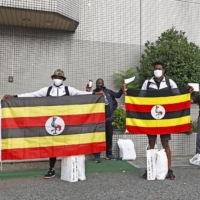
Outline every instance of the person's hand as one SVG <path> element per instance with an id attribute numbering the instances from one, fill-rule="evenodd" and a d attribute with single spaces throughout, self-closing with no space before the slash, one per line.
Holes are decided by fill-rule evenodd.
<path id="1" fill-rule="evenodd" d="M 127 88 L 127 84 L 124 83 L 122 86 L 122 90 L 126 90 Z"/>
<path id="2" fill-rule="evenodd" d="M 90 92 L 92 88 L 91 86 L 90 88 L 88 83 L 86 86 L 86 91 Z"/>
<path id="3" fill-rule="evenodd" d="M 104 95 L 105 97 L 105 93 L 102 91 L 98 91 L 100 92 L 95 92 L 95 94 Z"/>
<path id="4" fill-rule="evenodd" d="M 195 89 L 191 86 L 187 84 L 188 89 L 189 88 L 188 92 L 191 94 L 194 90 Z"/>
<path id="5" fill-rule="evenodd" d="M 7 94 L 2 98 L 2 100 L 6 100 L 8 98 L 13 98 L 15 96 Z"/>
<path id="6" fill-rule="evenodd" d="M 126 95 L 127 95 L 127 84 L 124 83 L 122 86 L 123 94 Z"/>

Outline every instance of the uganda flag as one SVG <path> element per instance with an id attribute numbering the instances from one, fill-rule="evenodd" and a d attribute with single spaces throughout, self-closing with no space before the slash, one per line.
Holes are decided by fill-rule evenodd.
<path id="1" fill-rule="evenodd" d="M 175 88 L 177 89 L 148 90 L 142 91 L 128 90 L 126 98 L 126 128 L 128 132 L 135 134 L 146 134 L 150 135 L 165 134 L 170 134 L 190 131 L 190 95 L 187 91 L 187 88 Z"/>
<path id="2" fill-rule="evenodd" d="M 105 106 L 104 97 L 101 95 L 80 95 L 78 96 L 46 97 L 32 98 L 14 98 L 1 101 L 1 111 L 2 119 L 1 136 L 2 160 L 15 160 L 26 159 L 43 158 L 87 154 L 105 151 L 106 144 L 105 143 Z"/>

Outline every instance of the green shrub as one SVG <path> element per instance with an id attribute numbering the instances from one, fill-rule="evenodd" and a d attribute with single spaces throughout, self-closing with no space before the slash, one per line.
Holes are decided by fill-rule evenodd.
<path id="1" fill-rule="evenodd" d="M 136 75 L 136 72 L 134 68 L 132 67 L 126 70 L 119 70 L 119 71 L 114 73 L 115 78 L 114 81 L 118 89 L 119 88 L 124 84 L 124 79 L 127 79 L 132 77 Z M 138 79 L 136 77 L 135 80 L 127 85 L 127 88 L 139 89 L 140 88 L 138 83 Z"/>
<path id="2" fill-rule="evenodd" d="M 126 123 L 126 112 L 124 108 L 120 107 L 118 107 L 114 112 L 114 128 L 117 129 L 125 129 Z"/>
<path id="3" fill-rule="evenodd" d="M 197 133 L 198 130 L 198 126 L 197 122 L 192 122 L 191 120 L 191 127 L 190 131 L 184 133 L 188 135 L 189 135 L 193 133 Z"/>
<path id="4" fill-rule="evenodd" d="M 189 43 L 184 31 L 177 31 L 174 27 L 162 33 L 160 37 L 154 42 L 147 41 L 145 44 L 145 49 L 142 55 L 141 60 L 141 66 L 136 68 L 139 75 L 139 82 L 142 83 L 147 79 L 151 78 L 153 75 L 153 68 L 152 64 L 156 61 L 162 61 L 165 65 L 166 69 L 165 72 L 165 76 L 172 79 L 176 82 L 179 87 L 186 86 L 186 84 L 191 82 L 200 83 L 200 47 L 191 42 Z"/>

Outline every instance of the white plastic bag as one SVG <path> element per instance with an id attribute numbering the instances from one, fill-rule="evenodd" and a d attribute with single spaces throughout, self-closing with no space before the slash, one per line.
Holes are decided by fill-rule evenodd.
<path id="1" fill-rule="evenodd" d="M 122 154 L 122 148 L 123 144 L 122 146 L 123 140 L 124 139 L 118 139 L 117 143 L 119 147 L 119 156 L 121 159 L 123 155 Z"/>
<path id="2" fill-rule="evenodd" d="M 146 149 L 147 150 L 151 149 L 150 148 L 149 144 L 147 144 Z M 158 148 L 157 144 L 155 144 L 154 149 L 157 150 L 158 150 Z M 146 156 L 147 156 L 147 155 L 146 154 Z"/>
<path id="3" fill-rule="evenodd" d="M 67 157 L 63 157 L 61 163 L 61 180 L 72 182 L 77 182 L 78 180 L 78 156 L 69 156 Z"/>
<path id="4" fill-rule="evenodd" d="M 200 155 L 198 152 L 195 156 L 194 154 L 194 157 L 190 159 L 189 160 L 191 164 L 196 165 L 200 165 Z"/>
<path id="5" fill-rule="evenodd" d="M 78 155 L 78 180 L 82 180 L 80 181 L 86 180 L 85 171 L 85 155 Z"/>
<path id="6" fill-rule="evenodd" d="M 147 160 L 147 180 L 155 180 L 156 178 L 156 154 L 158 150 L 156 149 L 148 149 L 150 150 L 146 150 Z"/>
<path id="7" fill-rule="evenodd" d="M 122 158 L 122 160 L 135 160 L 136 158 L 136 154 L 134 146 L 134 142 L 133 144 L 132 140 L 128 139 L 118 139 L 117 143 L 118 143 L 120 151 L 120 158 Z"/>
<path id="8" fill-rule="evenodd" d="M 166 153 L 164 149 L 161 150 L 156 153 L 157 154 L 156 167 L 156 176 L 157 180 L 164 180 L 166 177 L 168 170 L 168 161 Z"/>

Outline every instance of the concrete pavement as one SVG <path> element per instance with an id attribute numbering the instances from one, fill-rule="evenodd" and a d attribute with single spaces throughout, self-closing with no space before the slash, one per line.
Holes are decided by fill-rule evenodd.
<path id="1" fill-rule="evenodd" d="M 178 167 L 193 168 L 200 168 L 199 166 L 197 166 L 190 164 L 189 159 L 193 157 L 194 156 L 175 156 L 177 157 L 172 157 L 172 168 L 174 167 Z M 135 159 L 137 160 L 132 161 L 128 161 L 130 164 L 138 168 L 142 169 L 146 168 L 146 158 L 143 157 L 139 158 Z"/>
<path id="2" fill-rule="evenodd" d="M 57 177 L 50 180 L 44 180 L 41 178 L 27 179 L 23 179 L 0 181 L 0 200 L 50 200 L 61 199 L 80 200 L 84 199 L 89 200 L 117 200 L 151 200 L 155 199 L 170 200 L 199 200 L 200 192 L 200 168 L 193 168 L 189 169 L 177 167 L 173 169 L 177 179 L 173 181 L 168 180 L 160 181 L 148 181 L 141 178 L 144 171 L 136 172 L 99 174 L 87 175 L 87 180 L 73 183 L 62 181 Z"/>
<path id="3" fill-rule="evenodd" d="M 97 174 L 87 175 L 87 180 L 73 183 L 62 181 L 57 177 L 50 180 L 45 180 L 41 178 L 22 179 L 6 180 L 0 181 L 0 200 L 50 200 L 61 199 L 80 200 L 84 199 L 89 200 L 127 200 L 152 200 L 156 199 L 163 200 L 199 200 L 200 194 L 200 166 L 189 165 L 188 158 L 173 158 L 172 164 L 174 162 L 173 170 L 177 180 L 172 181 L 168 180 L 160 181 L 149 181 L 142 179 L 143 170 L 138 172 L 112 173 Z M 134 164 L 141 168 L 145 168 L 145 158 L 138 158 Z"/>

